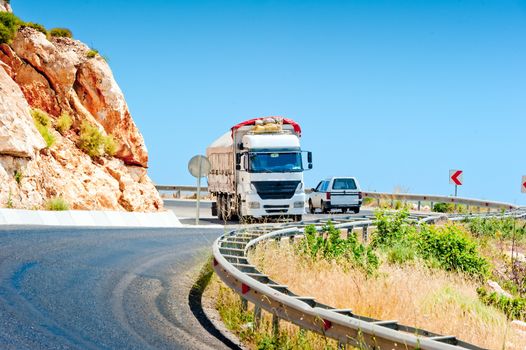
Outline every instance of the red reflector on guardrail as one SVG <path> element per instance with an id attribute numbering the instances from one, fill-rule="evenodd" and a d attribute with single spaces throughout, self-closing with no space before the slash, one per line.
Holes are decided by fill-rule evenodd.
<path id="1" fill-rule="evenodd" d="M 250 287 L 247 285 L 243 283 L 242 282 L 241 291 L 242 289 L 242 294 L 245 294 L 249 292 L 250 291 Z"/>
<path id="2" fill-rule="evenodd" d="M 218 264 L 217 260 L 214 258 L 213 261 L 213 266 L 217 266 Z"/>
<path id="3" fill-rule="evenodd" d="M 325 320 L 323 320 L 323 325 L 324 331 L 326 331 L 332 327 L 332 322 L 328 320 L 323 319 Z"/>

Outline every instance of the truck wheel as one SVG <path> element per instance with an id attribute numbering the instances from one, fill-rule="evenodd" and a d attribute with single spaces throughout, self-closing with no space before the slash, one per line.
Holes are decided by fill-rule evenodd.
<path id="1" fill-rule="evenodd" d="M 232 203 L 229 195 L 228 194 L 223 197 L 223 206 L 224 210 L 223 215 L 223 219 L 226 221 L 230 221 L 232 217 L 231 212 L 231 205 Z"/>
<path id="2" fill-rule="evenodd" d="M 302 221 L 302 215 L 295 215 L 293 216 L 293 220 L 294 222 L 298 222 Z"/>
<path id="3" fill-rule="evenodd" d="M 212 202 L 211 207 L 211 215 L 213 216 L 217 216 L 218 214 L 217 206 L 217 202 Z"/>
<path id="4" fill-rule="evenodd" d="M 218 194 L 216 201 L 217 210 L 217 214 L 218 220 L 223 220 L 223 213 L 224 209 L 223 208 L 223 204 L 222 195 L 220 194 Z"/>
<path id="5" fill-rule="evenodd" d="M 312 200 L 309 200 L 309 211 L 312 215 L 313 214 L 315 213 L 315 209 L 313 205 Z"/>
<path id="6" fill-rule="evenodd" d="M 353 209 L 353 211 L 356 215 L 357 214 L 360 212 L 360 207 L 357 207 Z"/>

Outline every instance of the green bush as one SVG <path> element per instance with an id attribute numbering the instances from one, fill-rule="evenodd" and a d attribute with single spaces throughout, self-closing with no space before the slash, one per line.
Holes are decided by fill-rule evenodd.
<path id="1" fill-rule="evenodd" d="M 98 50 L 94 49 L 90 49 L 87 53 L 87 55 L 86 53 L 87 58 L 92 58 L 96 57 L 99 53 Z"/>
<path id="2" fill-rule="evenodd" d="M 18 17 L 11 13 L 5 12 L 0 12 L 0 44 L 6 43 L 10 44 L 16 34 L 18 29 L 22 23 L 22 22 Z"/>
<path id="3" fill-rule="evenodd" d="M 383 210 L 376 211 L 375 216 L 376 216 L 375 225 L 377 229 L 375 235 L 372 237 L 371 246 L 375 248 L 379 247 L 392 246 L 408 239 L 408 238 L 415 229 L 408 220 L 409 216 L 409 212 L 405 209 L 392 213 L 388 213 Z"/>
<path id="4" fill-rule="evenodd" d="M 481 287 L 477 289 L 480 300 L 484 303 L 488 305 L 493 306 L 503 311 L 506 316 L 511 320 L 519 319 L 520 320 L 526 321 L 526 298 L 510 298 L 503 295 L 499 295 L 495 292 L 489 292 L 485 287 Z"/>
<path id="5" fill-rule="evenodd" d="M 118 144 L 113 135 L 109 134 L 108 136 L 104 137 L 104 150 L 106 154 L 110 156 L 114 156 L 116 153 L 118 148 Z"/>
<path id="6" fill-rule="evenodd" d="M 21 27 L 29 27 L 34 29 L 46 35 L 47 37 L 48 33 L 48 32 L 44 26 L 40 24 L 31 22 L 25 22 L 21 24 Z"/>
<path id="7" fill-rule="evenodd" d="M 333 224 L 329 221 L 322 229 L 319 234 L 314 225 L 308 225 L 305 229 L 305 239 L 301 241 L 299 252 L 314 259 L 321 258 L 327 260 L 336 260 L 341 259 L 346 261 L 357 267 L 362 268 L 365 272 L 370 273 L 374 272 L 378 268 L 379 262 L 378 258 L 371 248 L 365 246 L 358 242 L 355 232 L 349 232 L 347 239 L 342 238 L 339 229 L 335 228 Z"/>
<path id="8" fill-rule="evenodd" d="M 51 147 L 55 142 L 55 137 L 52 133 L 50 129 L 51 123 L 51 119 L 47 113 L 39 109 L 32 109 L 31 114 L 33 118 L 35 126 L 43 138 L 46 143 L 47 148 Z"/>
<path id="9" fill-rule="evenodd" d="M 73 36 L 72 31 L 66 28 L 52 28 L 49 33 L 52 37 L 62 37 L 73 38 Z"/>
<path id="10" fill-rule="evenodd" d="M 463 272 L 475 277 L 483 277 L 487 275 L 489 268 L 488 262 L 478 253 L 476 244 L 460 227 L 452 225 L 447 225 L 443 227 L 439 227 L 424 225 L 417 237 L 417 247 L 419 255 L 425 260 L 437 262 L 442 269 L 449 271 L 456 271 Z"/>
<path id="11" fill-rule="evenodd" d="M 413 244 L 398 243 L 392 247 L 387 249 L 387 261 L 392 264 L 403 264 L 416 259 L 416 250 Z"/>
<path id="12" fill-rule="evenodd" d="M 69 210 L 69 204 L 61 197 L 53 197 L 46 202 L 46 209 L 52 211 L 62 211 Z"/>
<path id="13" fill-rule="evenodd" d="M 60 134 L 64 135 L 66 132 L 70 130 L 73 123 L 73 121 L 71 117 L 68 113 L 62 113 L 60 117 L 57 120 L 55 126 L 57 130 Z"/>
<path id="14" fill-rule="evenodd" d="M 489 266 L 487 261 L 478 253 L 476 244 L 460 227 L 451 225 L 440 227 L 422 225 L 419 232 L 409 219 L 407 210 L 394 213 L 387 213 L 383 211 L 377 211 L 375 224 L 377 228 L 371 242 L 372 247 L 381 249 L 387 253 L 387 260 L 391 263 L 402 263 L 418 258 L 424 260 L 429 266 L 446 270 L 463 272 L 471 276 L 484 277 L 488 272 Z"/>
<path id="15" fill-rule="evenodd" d="M 505 239 L 511 239 L 515 233 L 516 239 L 526 238 L 526 223 L 520 221 L 513 218 L 474 218 L 466 220 L 467 227 L 471 234 L 477 237 L 483 237 Z"/>
<path id="16" fill-rule="evenodd" d="M 19 170 L 15 170 L 14 173 L 14 178 L 18 185 L 20 185 L 23 178 L 23 173 Z"/>
<path id="17" fill-rule="evenodd" d="M 455 210 L 455 205 L 452 203 L 436 203 L 435 205 L 434 203 L 433 210 L 434 212 L 445 213 L 453 213 Z"/>
<path id="18" fill-rule="evenodd" d="M 104 153 L 105 137 L 95 125 L 93 125 L 86 121 L 83 121 L 81 125 L 79 139 L 79 147 L 84 151 L 91 157 L 101 157 Z"/>

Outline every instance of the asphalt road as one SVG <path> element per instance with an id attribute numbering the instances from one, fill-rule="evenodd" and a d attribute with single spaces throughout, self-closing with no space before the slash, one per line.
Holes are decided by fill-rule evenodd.
<path id="1" fill-rule="evenodd" d="M 164 201 L 165 208 L 174 212 L 183 224 L 195 224 L 196 208 L 196 204 L 195 200 L 171 200 L 169 199 Z M 303 217 L 304 220 L 311 220 L 330 217 L 351 216 L 356 216 L 371 215 L 374 211 L 374 209 L 362 208 L 359 214 L 351 214 L 347 213 L 343 214 L 337 210 L 330 214 L 323 214 L 319 213 L 313 214 L 305 214 Z M 200 224 L 204 225 L 211 224 L 219 224 L 224 225 L 225 221 L 221 221 L 211 215 L 211 205 L 209 201 L 202 203 L 201 204 L 199 212 L 200 220 Z M 234 226 L 239 225 L 237 221 L 226 222 L 227 226 Z"/>
<path id="2" fill-rule="evenodd" d="M 17 230 L 1 229 L 0 234 L 0 349 L 219 349 L 227 347 L 203 328 L 189 306 L 189 292 L 200 270 L 207 260 L 213 240 L 222 233 L 222 229 L 139 229 L 113 230 L 91 229 L 39 229 Z"/>
<path id="3" fill-rule="evenodd" d="M 0 228 L 0 349 L 224 349 L 229 347 L 212 335 L 215 331 L 202 317 L 190 292 L 203 265 L 207 262 L 214 239 L 224 232 L 224 228 L 132 229 L 87 229 L 41 228 L 14 229 Z M 165 206 L 183 218 L 183 223 L 194 223 L 194 202 L 174 203 Z M 210 207 L 201 210 L 202 224 L 224 224 L 210 215 Z M 307 220 L 329 215 L 307 215 Z M 228 226 L 235 227 L 238 222 L 228 222 Z M 362 210 L 361 215 L 371 213 Z"/>

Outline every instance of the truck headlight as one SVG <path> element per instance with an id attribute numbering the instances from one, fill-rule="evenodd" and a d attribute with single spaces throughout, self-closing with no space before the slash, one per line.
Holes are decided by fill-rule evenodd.
<path id="1" fill-rule="evenodd" d="M 305 206 L 304 202 L 300 201 L 296 201 L 298 202 L 294 202 L 294 208 L 303 208 Z"/>
<path id="2" fill-rule="evenodd" d="M 252 209 L 259 209 L 260 207 L 260 203 L 258 202 L 249 202 L 248 205 L 249 203 L 249 208 Z"/>

